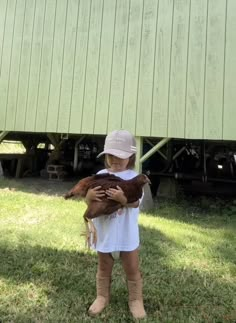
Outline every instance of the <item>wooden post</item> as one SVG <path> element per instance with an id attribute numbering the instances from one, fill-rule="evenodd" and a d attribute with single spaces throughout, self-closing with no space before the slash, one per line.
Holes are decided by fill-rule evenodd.
<path id="1" fill-rule="evenodd" d="M 142 163 L 140 161 L 141 158 L 143 153 L 143 138 L 139 136 L 137 136 L 135 137 L 137 150 L 136 157 L 136 162 L 135 169 L 138 173 L 142 173 Z"/>
<path id="2" fill-rule="evenodd" d="M 162 147 L 169 141 L 172 139 L 170 138 L 164 138 L 152 148 L 144 155 L 140 157 L 140 162 L 142 163 L 148 159 L 150 157 L 158 150 Z"/>
<path id="3" fill-rule="evenodd" d="M 22 174 L 22 170 L 24 162 L 24 159 L 22 158 L 18 158 L 17 161 L 16 172 L 15 176 L 16 178 L 20 178 Z"/>
<path id="4" fill-rule="evenodd" d="M 153 200 L 149 184 L 145 184 L 143 189 L 144 195 L 142 199 L 142 201 L 140 205 L 140 210 L 143 212 L 147 212 L 151 209 L 153 208 Z M 143 137 L 136 137 L 137 154 L 136 155 L 136 170 L 138 173 L 142 173 L 142 164 L 141 160 L 143 153 Z"/>
<path id="5" fill-rule="evenodd" d="M 9 132 L 8 131 L 4 131 L 0 133 L 0 144 L 1 142 Z"/>
<path id="6" fill-rule="evenodd" d="M 47 136 L 55 148 L 59 145 L 60 141 L 57 135 L 58 134 L 48 133 L 47 132 Z"/>

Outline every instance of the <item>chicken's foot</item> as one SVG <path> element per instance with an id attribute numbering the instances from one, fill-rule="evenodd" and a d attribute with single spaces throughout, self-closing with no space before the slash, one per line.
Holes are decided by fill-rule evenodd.
<path id="1" fill-rule="evenodd" d="M 88 248 L 89 250 L 92 245 L 96 245 L 97 239 L 97 232 L 95 227 L 92 221 L 93 220 L 87 219 L 86 218 L 85 223 L 86 231 L 81 235 L 85 236 L 85 244 Z"/>

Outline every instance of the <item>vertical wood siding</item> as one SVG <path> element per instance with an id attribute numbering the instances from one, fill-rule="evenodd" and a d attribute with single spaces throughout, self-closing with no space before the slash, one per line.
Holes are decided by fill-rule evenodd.
<path id="1" fill-rule="evenodd" d="M 129 26 L 129 22 L 130 2 L 126 0 L 116 1 L 116 14 L 115 19 L 114 38 L 113 49 L 112 66 L 111 77 L 110 90 L 108 118 L 107 130 L 111 131 L 115 129 L 120 129 L 122 125 L 122 116 L 124 97 L 124 89 L 126 69 L 127 53 L 128 34 Z"/>
<path id="2" fill-rule="evenodd" d="M 67 133 L 69 129 L 69 125 L 71 104 L 73 84 L 73 76 L 75 55 L 76 37 L 78 17 L 79 2 L 76 0 L 68 0 L 67 9 L 67 23 L 65 31 L 64 45 L 63 62 L 63 66 L 61 78 L 61 84 L 59 102 L 59 106 L 57 120 L 57 131 L 60 132 Z"/>
<path id="3" fill-rule="evenodd" d="M 186 97 L 185 123 L 184 127 L 185 131 L 185 137 L 188 138 L 194 137 L 195 138 L 202 138 L 204 134 L 203 129 L 204 103 L 205 62 L 206 44 L 206 32 L 207 22 L 208 2 L 204 0 L 200 0 L 191 3 L 190 13 L 189 36 L 188 53 L 187 74 Z"/>
<path id="4" fill-rule="evenodd" d="M 155 42 L 156 27 L 157 17 L 157 12 L 159 1 L 156 0 L 144 1 L 143 13 L 142 30 L 141 38 L 140 55 L 139 73 L 138 84 L 137 103 L 136 118 L 136 127 L 135 131 L 139 133 L 142 136 L 151 135 L 152 104 L 153 82 L 154 68 Z"/>
<path id="5" fill-rule="evenodd" d="M 174 0 L 174 5 L 172 31 L 171 56 L 170 65 L 169 95 L 168 110 L 168 126 L 167 133 L 168 137 L 184 137 L 185 127 L 184 129 L 185 119 L 185 109 L 186 87 L 186 83 L 187 65 L 188 59 L 187 55 L 188 51 L 189 19 L 190 6 L 191 2 L 188 0 Z"/>
<path id="6" fill-rule="evenodd" d="M 44 28 L 42 41 L 41 45 L 40 60 L 40 69 L 38 83 L 38 88 L 36 94 L 36 104 L 35 115 L 33 115 L 32 126 L 31 122 L 27 123 L 28 118 L 26 115 L 26 120 L 27 130 L 33 126 L 35 129 L 35 131 L 40 131 L 44 132 L 47 131 L 47 124 L 49 97 L 51 89 L 51 85 L 52 63 L 53 56 L 54 38 L 55 30 L 56 4 L 56 0 L 45 1 L 46 8 L 45 6 L 44 21 Z M 28 106 L 27 110 L 30 114 L 31 107 Z M 57 113 L 58 107 L 54 107 L 56 111 L 54 112 Z"/>
<path id="7" fill-rule="evenodd" d="M 116 9 L 116 0 L 104 0 L 104 11 L 102 24 L 100 57 L 99 62 L 97 85 L 97 87 L 95 113 L 94 120 L 95 118 L 94 129 L 94 133 L 106 133 L 107 129 L 107 123 L 109 110 L 110 88 L 113 50 L 114 34 L 115 13 Z M 104 120 L 104 122 L 96 122 L 96 120 Z"/>
<path id="8" fill-rule="evenodd" d="M 23 118 L 25 125 L 25 130 L 30 131 L 34 131 L 35 127 L 35 121 L 37 114 L 38 110 L 41 108 L 38 104 L 38 93 L 41 69 L 42 49 L 43 38 L 45 34 L 44 23 L 45 16 L 46 10 L 46 0 L 39 1 L 32 1 L 35 2 L 35 6 L 30 6 L 29 1 L 28 4 L 29 10 L 27 10 L 27 18 L 29 18 L 29 25 L 28 30 L 32 26 L 32 30 L 31 35 L 29 34 L 31 38 L 28 44 L 31 46 L 26 46 L 24 58 L 28 58 L 24 65 L 29 66 L 29 72 L 28 70 L 25 76 L 23 73 L 21 82 L 23 85 L 24 81 L 24 77 L 26 76 L 25 80 L 27 86 L 26 111 L 22 110 L 22 105 L 18 104 L 18 113 L 24 115 L 25 112 L 25 118 Z M 34 19 L 32 24 L 32 18 L 29 17 L 30 14 Z M 33 7 L 32 9 L 29 7 Z M 26 51 L 29 50 L 29 52 Z"/>
<path id="9" fill-rule="evenodd" d="M 236 109 L 236 0 L 49 0 L 0 0 L 0 130 L 96 134 L 105 134 L 113 129 L 124 128 L 128 129 L 138 136 L 168 137 L 202 139 L 236 139 L 234 116 Z"/>
<path id="10" fill-rule="evenodd" d="M 236 140 L 235 121 L 234 117 L 236 112 L 236 31 L 236 1 L 232 0 L 228 0 L 227 6 L 226 21 L 225 54 L 225 72 L 224 90 L 223 105 L 224 109 L 223 122 L 223 138 L 230 140 Z"/>
<path id="11" fill-rule="evenodd" d="M 151 132 L 152 136 L 160 136 L 161 133 L 163 137 L 167 137 L 168 127 L 169 103 L 169 92 L 170 68 L 171 48 L 172 40 L 173 22 L 174 4 L 174 0 L 170 0 L 162 1 L 160 0 L 158 6 L 156 29 L 155 56 L 153 71 L 154 71 L 153 86 L 152 120 L 151 125 Z"/>
<path id="12" fill-rule="evenodd" d="M 141 40 L 141 36 L 143 27 L 143 17 L 144 1 L 140 0 L 130 0 L 129 24 L 127 46 L 126 68 L 125 72 L 124 93 L 122 116 L 122 127 L 128 129 L 135 134 L 136 122 L 136 113 L 138 101 L 137 102 L 138 96 L 139 75 L 140 65 Z"/>
<path id="13" fill-rule="evenodd" d="M 79 3 L 77 29 L 76 42 L 75 46 L 74 69 L 72 76 L 73 84 L 72 91 L 71 95 L 72 95 L 71 103 L 70 116 L 68 127 L 68 132 L 75 133 L 80 133 L 82 126 L 82 121 L 84 102 L 84 96 L 85 84 L 87 68 L 88 44 L 88 38 L 90 26 L 91 6 L 91 0 L 81 1 Z"/>
<path id="14" fill-rule="evenodd" d="M 8 127 L 6 123 L 7 119 L 8 97 L 9 92 L 15 89 L 11 88 L 10 79 L 11 68 L 12 58 L 12 53 L 14 33 L 15 26 L 16 6 L 16 0 L 14 1 L 7 1 L 6 11 L 4 11 L 4 5 L 6 1 L 0 6 L 3 7 L 3 11 L 1 11 L 1 14 L 5 12 L 6 16 L 2 18 L 4 22 L 2 39 L 3 39 L 1 60 L 1 64 L 0 87 L 0 106 L 1 104 L 0 113 L 0 129 L 7 129 Z M 14 129 L 14 127 L 9 127 L 9 129 Z M 12 117 L 14 118 L 14 114 Z"/>
<path id="15" fill-rule="evenodd" d="M 206 59 L 205 82 L 205 91 L 204 114 L 204 138 L 217 139 L 221 139 L 223 135 L 223 112 L 224 108 L 223 105 L 224 73 L 225 45 L 225 33 L 226 11 L 226 0 L 217 0 L 213 1 L 209 1 L 208 11 L 207 34 Z"/>

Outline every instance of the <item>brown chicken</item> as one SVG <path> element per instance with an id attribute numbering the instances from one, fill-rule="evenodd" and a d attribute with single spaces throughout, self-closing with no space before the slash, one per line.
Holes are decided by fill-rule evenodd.
<path id="1" fill-rule="evenodd" d="M 145 184 L 150 182 L 149 178 L 145 175 L 141 174 L 129 180 L 124 180 L 117 176 L 110 174 L 98 174 L 91 176 L 87 177 L 81 180 L 66 194 L 64 196 L 65 199 L 72 198 L 72 197 L 85 198 L 88 190 L 97 186 L 101 186 L 101 190 L 107 191 L 110 188 L 114 188 L 116 189 L 118 185 L 122 190 L 124 194 L 127 199 L 127 203 L 132 203 L 138 200 L 142 197 L 142 189 Z M 97 236 L 96 235 L 96 230 L 91 220 L 92 219 L 104 215 L 112 214 L 114 212 L 123 207 L 119 202 L 109 199 L 105 196 L 101 198 L 101 201 L 95 201 L 97 200 L 90 201 L 85 212 L 83 216 L 87 225 L 87 239 L 89 239 L 89 232 L 93 232 L 94 239 L 93 243 L 96 243 Z"/>

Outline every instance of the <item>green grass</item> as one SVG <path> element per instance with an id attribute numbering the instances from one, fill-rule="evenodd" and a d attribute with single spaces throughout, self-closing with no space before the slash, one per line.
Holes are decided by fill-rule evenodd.
<path id="1" fill-rule="evenodd" d="M 23 145 L 19 142 L 11 141 L 4 141 L 0 143 L 0 153 L 25 153 L 25 149 Z"/>
<path id="2" fill-rule="evenodd" d="M 84 241 L 80 234 L 84 228 L 82 217 L 85 205 L 81 202 L 63 200 L 60 196 L 38 192 L 15 181 L 0 180 L 0 321 L 4 323 L 9 322 L 25 323 L 30 322 L 133 322 L 127 307 L 127 291 L 123 271 L 119 262 L 115 264 L 113 275 L 111 305 L 97 318 L 90 318 L 87 314 L 87 310 L 95 295 L 95 278 L 97 262 L 96 254 L 84 248 Z M 148 316 L 145 322 L 236 322 L 236 239 L 235 230 L 236 226 L 235 207 L 233 201 L 225 202 L 202 199 L 188 201 L 182 200 L 177 202 L 160 200 L 154 212 L 140 215 L 140 229 L 142 244 L 140 250 L 140 258 L 144 281 L 144 301 Z"/>

